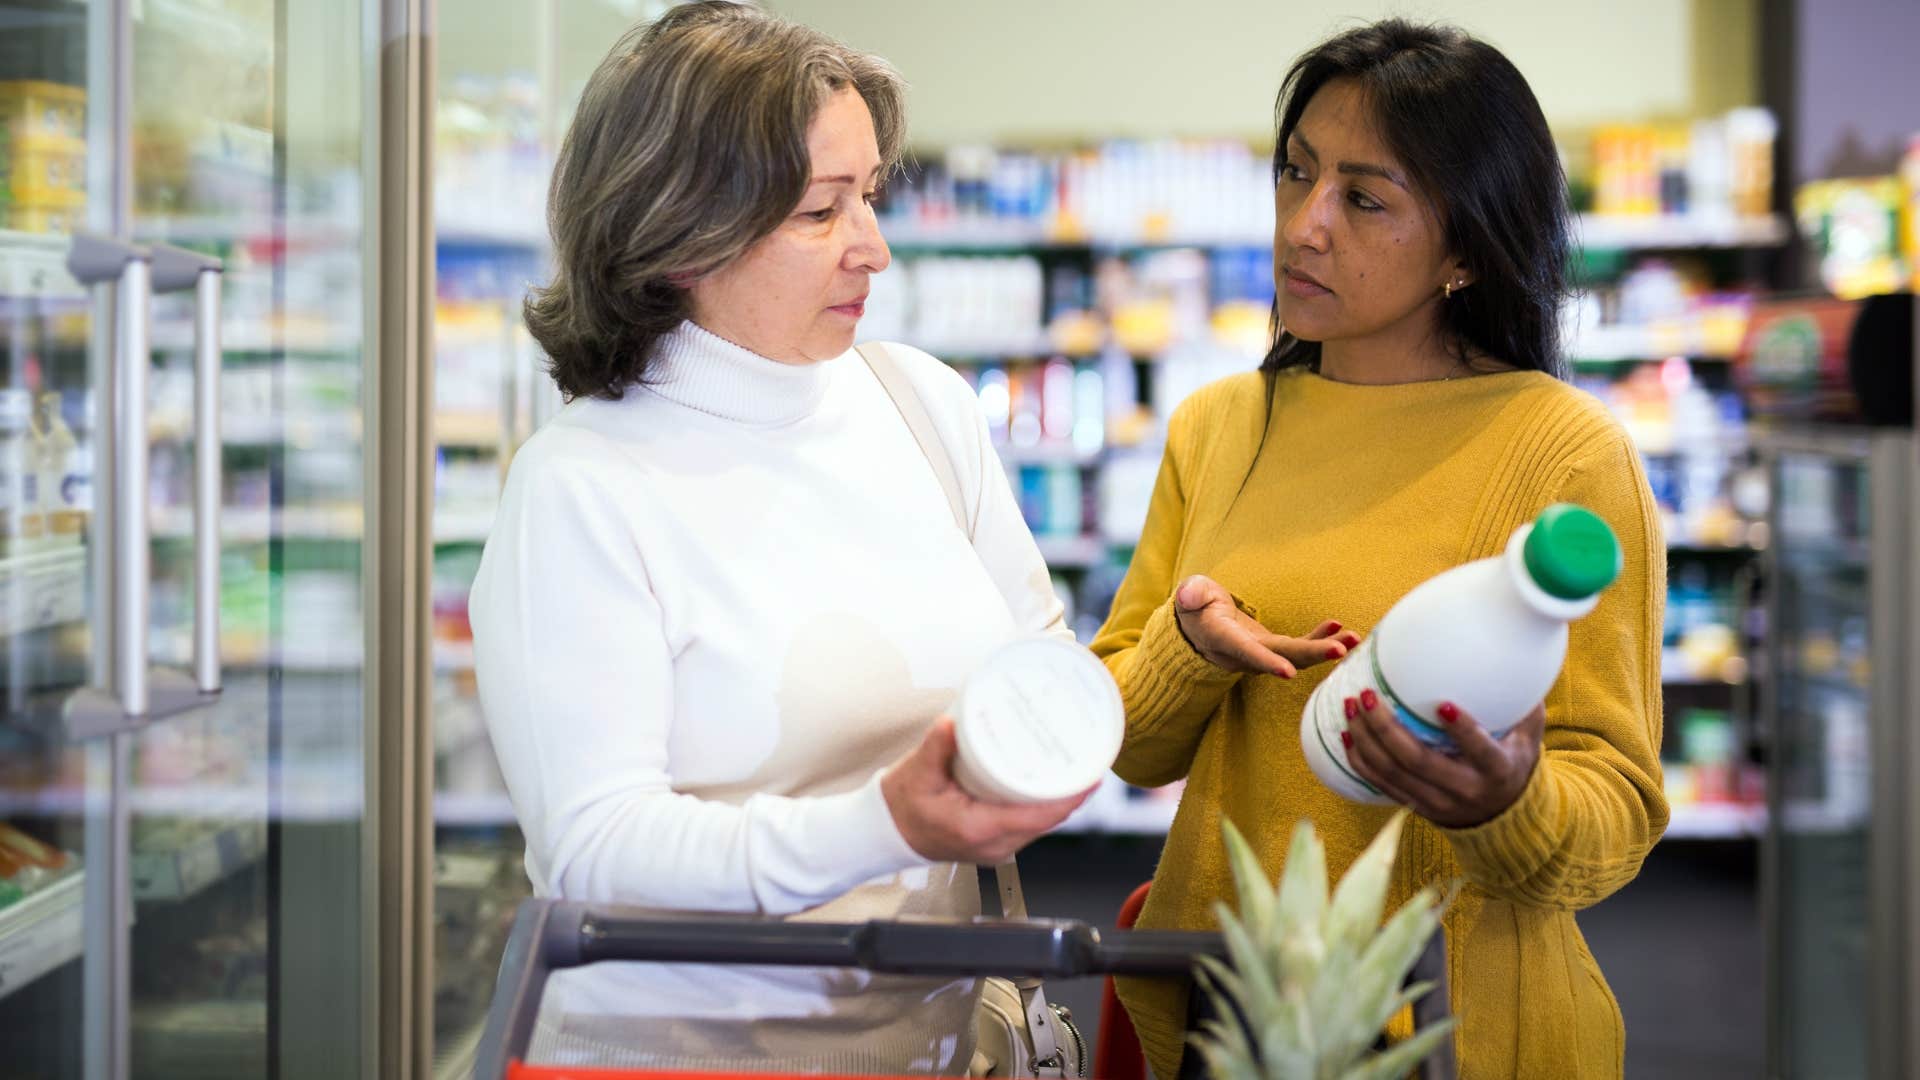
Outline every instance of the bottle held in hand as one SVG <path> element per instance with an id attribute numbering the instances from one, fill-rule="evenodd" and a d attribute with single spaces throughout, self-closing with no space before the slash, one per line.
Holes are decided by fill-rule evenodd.
<path id="1" fill-rule="evenodd" d="M 1590 612 L 1621 571 L 1622 551 L 1611 529 L 1593 512 L 1574 504 L 1555 504 L 1515 532 L 1502 555 L 1454 567 L 1418 585 L 1389 610 L 1374 631 L 1315 690 L 1302 713 L 1302 749 L 1315 774 L 1332 790 L 1356 802 L 1386 805 L 1392 802 L 1353 770 L 1341 740 L 1348 727 L 1343 702 L 1372 689 L 1411 734 L 1426 744 L 1448 750 L 1454 743 L 1438 716 L 1438 706 L 1449 701 L 1474 718 L 1496 740 L 1543 700 L 1564 665 L 1570 623 Z"/>

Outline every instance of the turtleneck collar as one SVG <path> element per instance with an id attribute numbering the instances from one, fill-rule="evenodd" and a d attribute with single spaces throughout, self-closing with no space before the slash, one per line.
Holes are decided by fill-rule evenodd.
<path id="1" fill-rule="evenodd" d="M 794 422 L 814 412 L 825 395 L 835 360 L 808 364 L 790 364 L 772 360 L 722 338 L 688 320 L 658 341 L 654 367 L 643 386 L 646 391 L 694 410 L 749 425 L 776 426 Z"/>

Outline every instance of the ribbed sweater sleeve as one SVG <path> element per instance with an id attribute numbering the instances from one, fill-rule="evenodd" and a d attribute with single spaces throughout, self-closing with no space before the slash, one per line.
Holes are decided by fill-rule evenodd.
<path id="1" fill-rule="evenodd" d="M 1186 776 L 1210 715 L 1240 676 L 1211 664 L 1196 653 L 1179 629 L 1172 599 L 1181 544 L 1187 529 L 1188 483 L 1205 433 L 1209 408 L 1220 396 L 1218 383 L 1184 401 L 1169 420 L 1167 446 L 1151 497 L 1143 532 L 1107 620 L 1090 647 L 1109 667 L 1122 693 L 1128 731 L 1114 771 L 1129 783 L 1157 787 Z"/>
<path id="2" fill-rule="evenodd" d="M 1662 725 L 1660 651 L 1665 591 L 1665 552 L 1656 510 L 1637 453 L 1617 429 L 1571 463 L 1553 499 L 1588 506 L 1608 522 L 1623 545 L 1623 572 L 1592 613 L 1571 625 L 1567 666 L 1549 695 L 1542 756 L 1520 799 L 1495 819 L 1470 829 L 1444 830 L 1469 880 L 1496 896 L 1532 905 L 1578 909 L 1598 902 L 1632 879 L 1669 820 L 1658 756 Z"/>

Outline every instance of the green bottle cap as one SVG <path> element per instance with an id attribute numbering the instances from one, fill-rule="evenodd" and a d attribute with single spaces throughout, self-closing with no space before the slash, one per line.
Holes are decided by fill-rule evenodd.
<path id="1" fill-rule="evenodd" d="M 1534 581 L 1545 593 L 1563 600 L 1583 600 L 1599 593 L 1617 578 L 1622 567 L 1622 555 L 1617 539 L 1607 524 L 1593 512 L 1575 504 L 1561 503 L 1547 507 L 1537 518 L 1523 546 L 1524 565 Z"/>

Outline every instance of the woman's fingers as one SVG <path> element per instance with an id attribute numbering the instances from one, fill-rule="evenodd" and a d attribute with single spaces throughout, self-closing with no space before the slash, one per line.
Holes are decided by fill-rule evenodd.
<path id="1" fill-rule="evenodd" d="M 1232 670 L 1271 674 L 1290 679 L 1298 672 L 1294 662 L 1266 646 L 1254 628 L 1259 626 L 1234 609 L 1218 612 L 1208 612 L 1202 623 L 1208 647 L 1221 658 L 1213 660 L 1219 666 Z"/>
<path id="2" fill-rule="evenodd" d="M 1343 659 L 1348 651 L 1348 647 L 1338 640 L 1330 637 L 1320 638 L 1298 638 L 1272 634 L 1263 634 L 1262 646 L 1277 655 L 1285 657 L 1298 668 L 1311 667 L 1325 662 Z"/>
<path id="3" fill-rule="evenodd" d="M 1373 710 L 1361 709 L 1354 723 L 1363 726 L 1369 738 L 1400 768 L 1429 782 L 1434 788 L 1450 797 L 1471 797 L 1478 778 L 1477 771 L 1458 759 L 1414 737 L 1385 703 L 1381 702 Z"/>
<path id="4" fill-rule="evenodd" d="M 1350 760 L 1364 761 L 1369 772 L 1385 781 L 1401 801 L 1426 816 L 1448 813 L 1457 802 L 1455 795 L 1436 779 L 1420 749 L 1401 747 L 1390 748 L 1388 744 L 1395 733 L 1409 742 L 1413 742 L 1390 715 L 1371 714 L 1358 710 L 1349 723 L 1350 738 L 1347 747 Z M 1435 757 L 1441 756 L 1429 750 L 1424 752 Z"/>

